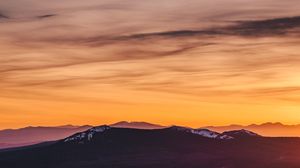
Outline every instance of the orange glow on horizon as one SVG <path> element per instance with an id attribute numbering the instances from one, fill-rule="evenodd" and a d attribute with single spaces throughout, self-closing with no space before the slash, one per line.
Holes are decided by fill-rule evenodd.
<path id="1" fill-rule="evenodd" d="M 299 28 L 282 27 L 278 30 L 268 26 L 252 27 L 239 21 L 250 22 L 259 20 L 263 22 L 270 19 L 295 17 L 300 16 L 300 3 L 293 0 L 287 8 L 282 9 L 283 1 L 270 2 L 254 0 L 239 3 L 230 0 L 226 4 L 222 1 L 210 2 L 191 0 L 191 2 L 166 0 L 163 4 L 135 0 L 120 4 L 116 1 L 104 0 L 100 2 L 91 0 L 87 3 L 76 0 L 71 5 L 52 1 L 40 3 L 35 0 L 29 0 L 29 4 L 32 8 L 22 8 L 14 3 L 0 2 L 0 6 L 8 10 L 0 11 L 0 129 L 33 126 L 52 126 L 69 124 L 80 125 L 90 124 L 95 125 L 107 124 L 125 120 L 130 121 L 144 121 L 165 125 L 180 125 L 194 127 L 199 127 L 211 125 L 247 124 L 270 122 L 282 122 L 288 124 L 298 124 L 300 120 L 300 91 Z M 200 5 L 204 10 L 198 9 Z"/>

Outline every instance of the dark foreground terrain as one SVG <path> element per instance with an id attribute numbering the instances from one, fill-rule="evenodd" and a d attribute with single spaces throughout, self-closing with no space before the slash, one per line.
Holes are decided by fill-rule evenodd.
<path id="1" fill-rule="evenodd" d="M 243 132 L 231 132 L 225 133 L 215 136 L 207 130 L 199 133 L 185 128 L 175 127 L 153 130 L 130 129 L 124 128 L 114 128 L 106 126 L 91 129 L 85 132 L 79 133 L 58 142 L 24 148 L 7 150 L 0 152 L 0 167 L 3 168 L 102 168 L 203 168 L 300 168 L 300 139 L 296 138 L 269 138 L 257 136 Z"/>

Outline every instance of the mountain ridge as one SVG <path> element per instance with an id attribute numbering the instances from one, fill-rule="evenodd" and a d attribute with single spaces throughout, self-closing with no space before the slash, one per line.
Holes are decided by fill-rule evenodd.
<path id="1" fill-rule="evenodd" d="M 35 144 L 47 141 L 59 140 L 60 139 L 71 135 L 77 132 L 84 131 L 93 127 L 94 126 L 88 125 L 78 126 L 68 124 L 70 125 L 64 125 L 52 127 L 50 126 L 36 126 L 38 127 L 29 126 L 24 128 L 14 129 L 10 129 L 0 130 L 0 149 L 10 147 L 17 147 L 31 144 Z M 279 137 L 300 137 L 300 124 L 294 125 L 286 125 L 279 122 L 271 123 L 273 122 L 267 122 L 260 124 L 252 124 L 244 126 L 242 125 L 234 125 L 234 124 L 226 126 L 211 126 L 201 127 L 198 129 L 207 129 L 211 131 L 220 132 L 235 130 L 243 130 L 243 129 L 255 132 L 262 136 Z M 167 128 L 167 126 L 160 125 L 146 122 L 135 121 L 131 122 L 125 121 L 120 121 L 109 125 L 109 126 L 123 128 L 153 129 Z"/>
<path id="2" fill-rule="evenodd" d="M 230 131 L 228 130 L 239 129 L 244 129 L 249 130 L 255 132 L 264 136 L 277 137 L 300 137 L 300 124 L 292 125 L 286 125 L 279 122 L 265 122 L 267 123 L 257 124 L 250 124 L 245 126 L 243 125 L 237 125 L 217 126 L 208 126 L 202 127 L 200 128 L 204 128 L 219 132 Z"/>
<path id="3" fill-rule="evenodd" d="M 167 127 L 165 126 L 164 126 L 156 124 L 140 121 L 130 121 L 132 122 L 126 121 L 122 121 L 112 124 L 110 124 L 110 126 L 115 127 L 127 128 L 131 128 L 148 129 L 158 129 Z"/>
<path id="4" fill-rule="evenodd" d="M 141 130 L 145 130 L 152 131 L 150 130 L 165 131 L 173 131 L 194 135 L 196 135 L 200 137 L 212 139 L 225 140 L 230 140 L 241 137 L 245 137 L 249 138 L 256 137 L 261 137 L 261 136 L 257 134 L 250 131 L 244 130 L 235 130 L 227 132 L 220 133 L 216 132 L 206 129 L 195 129 L 186 127 L 178 126 L 173 126 L 164 128 L 156 129 L 145 129 L 129 128 L 125 128 L 115 127 L 106 125 L 102 125 L 100 126 L 94 127 L 85 131 L 77 133 L 62 140 L 64 142 L 76 142 L 80 144 L 83 144 L 92 140 L 95 135 L 104 133 L 113 129 L 128 129 L 135 130 L 133 129 Z M 233 136 L 230 135 L 235 135 Z"/>
<path id="5" fill-rule="evenodd" d="M 113 167 L 124 168 L 136 167 L 153 168 L 151 167 L 178 168 L 186 167 L 193 168 L 199 167 L 216 168 L 224 167 L 233 168 L 254 168 L 264 168 L 268 167 L 277 168 L 296 168 L 300 166 L 300 138 L 282 138 L 254 137 L 249 135 L 248 137 L 237 137 L 229 140 L 210 138 L 197 134 L 193 133 L 191 128 L 177 126 L 173 126 L 161 129 L 143 129 L 119 128 L 102 125 L 60 140 L 53 143 L 45 144 L 9 151 L 0 151 L 0 165 L 6 168 L 18 168 L 25 167 L 38 168 L 42 167 L 51 168 Z M 240 132 L 249 132 L 245 130 L 236 130 Z"/>

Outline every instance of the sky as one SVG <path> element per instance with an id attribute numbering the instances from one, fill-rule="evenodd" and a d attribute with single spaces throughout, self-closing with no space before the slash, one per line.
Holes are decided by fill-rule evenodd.
<path id="1" fill-rule="evenodd" d="M 300 0 L 224 0 L 107 0 L 11 0 L 9 1 L 0 1 L 0 129 L 42 125 L 46 126 L 69 124 L 81 125 L 88 124 L 97 125 L 125 120 L 132 121 L 146 121 L 166 125 L 182 125 L 196 127 L 211 125 L 244 124 L 271 122 L 282 122 L 288 124 L 298 124 L 300 120 L 300 52 Z"/>

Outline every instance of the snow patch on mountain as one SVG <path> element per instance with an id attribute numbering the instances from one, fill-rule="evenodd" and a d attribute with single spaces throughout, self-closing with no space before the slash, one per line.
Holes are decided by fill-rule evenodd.
<path id="1" fill-rule="evenodd" d="M 217 139 L 228 140 L 234 139 L 234 137 L 226 135 L 223 135 L 221 134 L 216 137 Z"/>
<path id="2" fill-rule="evenodd" d="M 86 131 L 75 134 L 65 139 L 64 142 L 80 142 L 86 140 L 91 141 L 93 137 L 96 133 L 100 133 L 110 129 L 111 127 L 105 125 L 103 126 L 94 127 Z"/>
<path id="3" fill-rule="evenodd" d="M 173 126 L 169 128 L 177 131 L 181 131 L 194 134 L 197 135 L 208 138 L 215 139 L 228 140 L 233 139 L 235 138 L 228 135 L 221 135 L 220 133 L 216 132 L 206 129 L 194 129 L 186 127 L 174 126 Z"/>
<path id="4" fill-rule="evenodd" d="M 203 136 L 204 137 L 213 138 L 217 138 L 219 134 L 219 133 L 212 131 L 211 131 L 207 129 L 193 129 L 192 128 L 191 133 Z"/>
<path id="5" fill-rule="evenodd" d="M 220 133 L 206 129 L 195 129 L 187 127 L 175 126 L 171 126 L 173 127 L 165 128 L 165 129 L 182 132 L 190 134 L 198 135 L 199 136 L 212 139 L 225 140 L 230 140 L 238 138 L 251 137 L 261 137 L 261 136 L 253 132 L 246 130 L 237 130 Z M 92 140 L 96 134 L 105 132 L 106 131 L 110 129 L 123 129 L 121 128 L 116 128 L 105 125 L 102 126 L 94 127 L 83 132 L 80 132 L 69 137 L 63 140 L 65 142 L 73 142 L 83 144 Z"/>
<path id="6" fill-rule="evenodd" d="M 223 132 L 221 135 L 225 135 L 233 137 L 260 137 L 262 136 L 251 131 L 243 129 L 240 130 L 236 130 Z"/>

